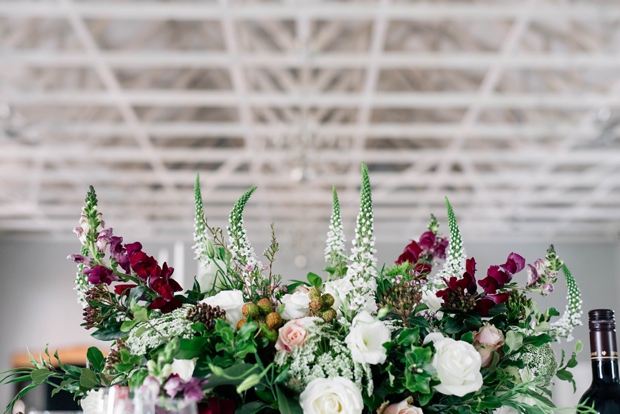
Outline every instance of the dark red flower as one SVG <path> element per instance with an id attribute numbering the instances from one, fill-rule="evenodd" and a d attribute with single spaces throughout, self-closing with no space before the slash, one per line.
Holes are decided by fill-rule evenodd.
<path id="1" fill-rule="evenodd" d="M 395 264 L 401 264 L 405 262 L 410 262 L 408 263 L 414 264 L 418 262 L 419 256 L 422 251 L 420 247 L 417 242 L 412 240 L 410 244 L 406 246 L 402 254 L 401 254 Z"/>
<path id="2" fill-rule="evenodd" d="M 129 260 L 131 268 L 142 281 L 145 282 L 153 280 L 159 277 L 161 270 L 156 260 L 152 257 L 141 251 L 137 251 L 129 256 Z"/>
<path id="3" fill-rule="evenodd" d="M 198 414 L 234 414 L 236 409 L 236 404 L 233 400 L 224 398 L 214 397 L 208 397 L 206 403 L 198 403 Z"/>
<path id="4" fill-rule="evenodd" d="M 100 265 L 96 265 L 93 269 L 85 269 L 82 273 L 88 276 L 88 281 L 92 284 L 98 285 L 104 283 L 109 285 L 113 282 L 118 280 L 118 277 L 114 274 L 112 270 Z"/>
<path id="5" fill-rule="evenodd" d="M 119 284 L 114 287 L 115 293 L 118 295 L 128 295 L 131 289 L 137 286 L 136 284 Z"/>
<path id="6" fill-rule="evenodd" d="M 525 266 L 525 259 L 521 256 L 515 253 L 511 253 L 508 257 L 506 263 L 499 265 L 494 265 L 489 267 L 486 278 L 478 282 L 480 286 L 484 289 L 486 293 L 492 294 L 496 293 L 497 289 L 500 288 L 511 281 L 514 274 L 515 274 L 522 270 Z"/>
<path id="7" fill-rule="evenodd" d="M 429 231 L 426 231 L 421 235 L 418 243 L 421 249 L 426 251 L 432 249 L 435 244 L 436 236 L 433 232 Z"/>

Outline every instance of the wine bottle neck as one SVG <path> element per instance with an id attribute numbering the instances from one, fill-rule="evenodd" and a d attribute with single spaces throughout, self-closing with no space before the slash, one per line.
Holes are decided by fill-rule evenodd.
<path id="1" fill-rule="evenodd" d="M 618 355 L 615 330 L 590 330 L 590 344 L 592 364 L 593 382 L 616 383 L 620 382 L 620 377 L 618 371 Z"/>

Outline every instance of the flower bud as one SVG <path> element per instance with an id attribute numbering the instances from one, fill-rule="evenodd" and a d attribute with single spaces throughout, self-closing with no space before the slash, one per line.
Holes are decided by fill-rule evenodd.
<path id="1" fill-rule="evenodd" d="M 271 329 L 277 329 L 281 327 L 283 323 L 283 319 L 282 318 L 279 314 L 275 312 L 270 312 L 266 317 L 266 322 L 267 326 Z"/>
<path id="2" fill-rule="evenodd" d="M 241 327 L 247 323 L 247 319 L 241 319 L 237 322 L 236 327 L 237 330 L 241 329 Z"/>
<path id="3" fill-rule="evenodd" d="M 313 287 L 309 290 L 308 295 L 311 300 L 318 299 L 316 300 L 320 300 L 321 296 L 321 294 L 319 290 L 315 287 Z"/>
<path id="4" fill-rule="evenodd" d="M 263 298 L 257 302 L 257 305 L 260 311 L 263 315 L 267 315 L 273 311 L 273 306 L 270 300 L 266 298 Z"/>
<path id="5" fill-rule="evenodd" d="M 326 322 L 329 323 L 333 321 L 333 320 L 337 318 L 337 313 L 335 309 L 331 308 L 322 312 L 321 318 Z"/>
<path id="6" fill-rule="evenodd" d="M 260 311 L 259 307 L 255 304 L 251 302 L 248 302 L 243 305 L 242 309 L 242 313 L 246 318 L 248 317 L 252 317 L 253 319 L 259 316 L 260 312 Z"/>
<path id="7" fill-rule="evenodd" d="M 321 295 L 322 308 L 331 308 L 333 305 L 335 301 L 334 297 L 330 294 L 328 293 Z"/>
<path id="8" fill-rule="evenodd" d="M 321 298 L 315 298 L 311 300 L 309 304 L 309 307 L 312 311 L 317 312 L 322 309 L 322 303 L 320 299 Z"/>

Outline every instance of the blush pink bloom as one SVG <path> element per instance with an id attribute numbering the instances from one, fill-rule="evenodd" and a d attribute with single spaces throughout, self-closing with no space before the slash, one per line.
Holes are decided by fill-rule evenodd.
<path id="1" fill-rule="evenodd" d="M 419 407 L 411 405 L 412 401 L 411 397 L 400 402 L 389 405 L 383 410 L 381 414 L 423 414 L 423 410 Z"/>
<path id="2" fill-rule="evenodd" d="M 284 326 L 279 329 L 278 338 L 275 346 L 276 350 L 281 351 L 291 352 L 295 346 L 303 346 L 305 343 L 307 338 L 308 332 L 304 326 L 302 318 L 289 321 Z"/>
<path id="3" fill-rule="evenodd" d="M 495 326 L 485 322 L 483 326 L 474 334 L 474 345 L 481 357 L 481 366 L 486 368 L 491 365 L 494 351 L 499 351 L 505 342 L 504 334 L 498 329 Z"/>

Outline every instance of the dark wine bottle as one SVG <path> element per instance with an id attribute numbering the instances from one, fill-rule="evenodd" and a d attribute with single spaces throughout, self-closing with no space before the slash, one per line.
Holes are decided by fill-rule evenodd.
<path id="1" fill-rule="evenodd" d="M 596 309 L 589 311 L 590 346 L 593 380 L 591 386 L 581 397 L 580 402 L 594 408 L 597 413 L 604 414 L 620 414 L 620 378 L 618 370 L 618 354 L 616 338 L 616 324 L 613 310 L 607 309 Z"/>

